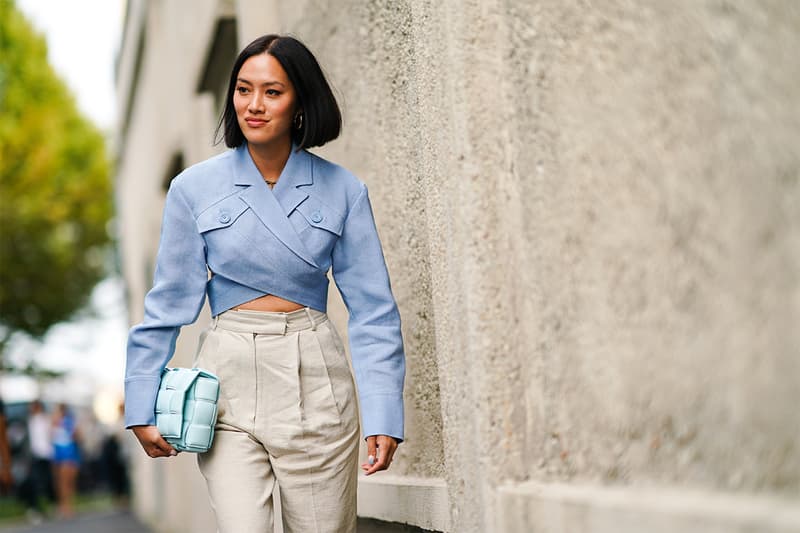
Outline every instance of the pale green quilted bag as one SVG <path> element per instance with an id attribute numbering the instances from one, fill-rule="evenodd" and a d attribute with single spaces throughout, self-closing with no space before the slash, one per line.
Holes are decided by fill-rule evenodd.
<path id="1" fill-rule="evenodd" d="M 200 453 L 205 452 L 211 447 L 217 415 L 217 403 L 219 395 L 219 380 L 214 374 L 198 368 L 166 368 L 162 375 L 156 403 L 156 424 L 160 433 L 176 450 Z"/>

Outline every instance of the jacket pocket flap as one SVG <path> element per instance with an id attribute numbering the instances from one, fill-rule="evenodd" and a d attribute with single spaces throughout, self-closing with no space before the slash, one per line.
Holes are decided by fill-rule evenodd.
<path id="1" fill-rule="evenodd" d="M 235 222 L 241 214 L 245 212 L 250 207 L 236 195 L 225 199 L 211 206 L 201 213 L 197 218 L 197 224 L 199 232 L 201 233 L 229 226 Z"/>
<path id="2" fill-rule="evenodd" d="M 322 203 L 311 196 L 297 206 L 297 211 L 301 213 L 307 222 L 312 226 L 326 230 L 335 234 L 341 236 L 344 223 L 344 217 L 328 206 Z"/>

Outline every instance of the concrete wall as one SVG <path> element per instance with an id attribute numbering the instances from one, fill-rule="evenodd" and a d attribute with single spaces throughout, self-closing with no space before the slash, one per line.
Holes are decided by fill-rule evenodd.
<path id="1" fill-rule="evenodd" d="M 791 0 L 766 2 L 495 0 L 285 2 L 241 0 L 235 2 L 240 45 L 263 33 L 292 31 L 313 49 L 339 92 L 345 115 L 344 136 L 318 152 L 350 168 L 368 184 L 401 314 L 408 358 L 407 437 L 390 472 L 362 481 L 359 514 L 455 532 L 514 531 L 799 531 L 800 419 L 795 405 L 800 393 L 800 283 L 800 65 L 793 51 L 800 48 L 800 5 Z M 186 146 L 187 163 L 206 156 L 212 114 L 202 96 L 188 98 L 193 87 L 177 85 L 188 97 L 177 104 L 155 80 L 197 72 L 200 43 L 174 53 L 154 42 L 150 80 L 137 97 L 152 103 L 134 113 L 140 144 L 124 144 L 122 154 L 150 154 L 154 161 L 123 157 L 120 178 L 123 206 L 150 194 L 129 183 L 164 164 L 159 153 L 172 127 Z M 206 0 L 191 12 L 171 12 L 179 2 L 151 2 L 148 35 L 164 32 L 206 40 L 215 2 Z M 148 211 L 145 227 L 131 229 L 123 211 L 124 231 L 132 233 L 125 257 L 154 247 L 159 217 Z M 335 293 L 328 310 L 343 333 L 346 315 Z M 132 289 L 132 319 L 142 301 Z"/>

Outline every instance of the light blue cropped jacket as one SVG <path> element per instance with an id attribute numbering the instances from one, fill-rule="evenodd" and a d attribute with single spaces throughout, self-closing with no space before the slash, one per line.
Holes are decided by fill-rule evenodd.
<path id="1" fill-rule="evenodd" d="M 129 331 L 125 380 L 125 426 L 154 424 L 154 405 L 162 370 L 172 357 L 180 327 L 196 321 L 207 294 L 212 316 L 257 297 L 272 294 L 326 313 L 329 272 L 330 268 L 349 313 L 348 332 L 353 366 L 360 401 L 363 435 L 390 435 L 401 441 L 404 437 L 403 389 L 405 373 L 405 358 L 400 317 L 391 287 L 365 184 L 343 168 L 295 146 L 273 190 L 267 186 L 244 145 L 186 169 L 172 181 L 166 197 L 153 286 L 145 298 L 144 320 Z"/>

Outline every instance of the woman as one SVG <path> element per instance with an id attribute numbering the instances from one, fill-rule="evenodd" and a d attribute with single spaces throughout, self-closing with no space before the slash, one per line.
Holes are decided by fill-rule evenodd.
<path id="1" fill-rule="evenodd" d="M 400 321 L 365 185 L 345 169 L 304 150 L 337 138 L 341 127 L 340 110 L 316 59 L 302 43 L 289 36 L 266 35 L 250 43 L 239 55 L 233 67 L 220 126 L 229 151 L 187 169 L 172 181 L 166 198 L 154 285 L 145 298 L 145 320 L 130 330 L 126 376 L 126 422 L 151 458 L 177 454 L 154 427 L 154 404 L 161 372 L 172 355 L 180 326 L 195 322 L 207 294 L 213 321 L 202 337 L 195 364 L 220 376 L 219 418 L 211 451 L 198 457 L 221 533 L 272 531 L 272 485 L 280 486 L 283 525 L 286 532 L 355 532 L 358 435 L 355 388 L 341 339 L 326 314 L 329 268 L 350 314 L 348 330 L 368 457 L 361 467 L 367 475 L 387 468 L 403 435 L 403 387 L 405 367 Z"/>
<path id="2" fill-rule="evenodd" d="M 45 410 L 41 400 L 33 400 L 29 405 L 27 426 L 28 430 L 29 451 L 31 459 L 28 476 L 25 483 L 25 499 L 29 514 L 37 519 L 47 514 L 45 499 L 56 501 L 53 479 L 53 446 L 54 422 Z"/>
<path id="3" fill-rule="evenodd" d="M 64 404 L 58 404 L 54 413 L 52 438 L 53 450 L 53 463 L 56 493 L 58 504 L 58 513 L 63 518 L 68 518 L 74 515 L 74 503 L 77 480 L 80 464 L 80 456 L 78 444 L 79 439 L 76 419 Z"/>

